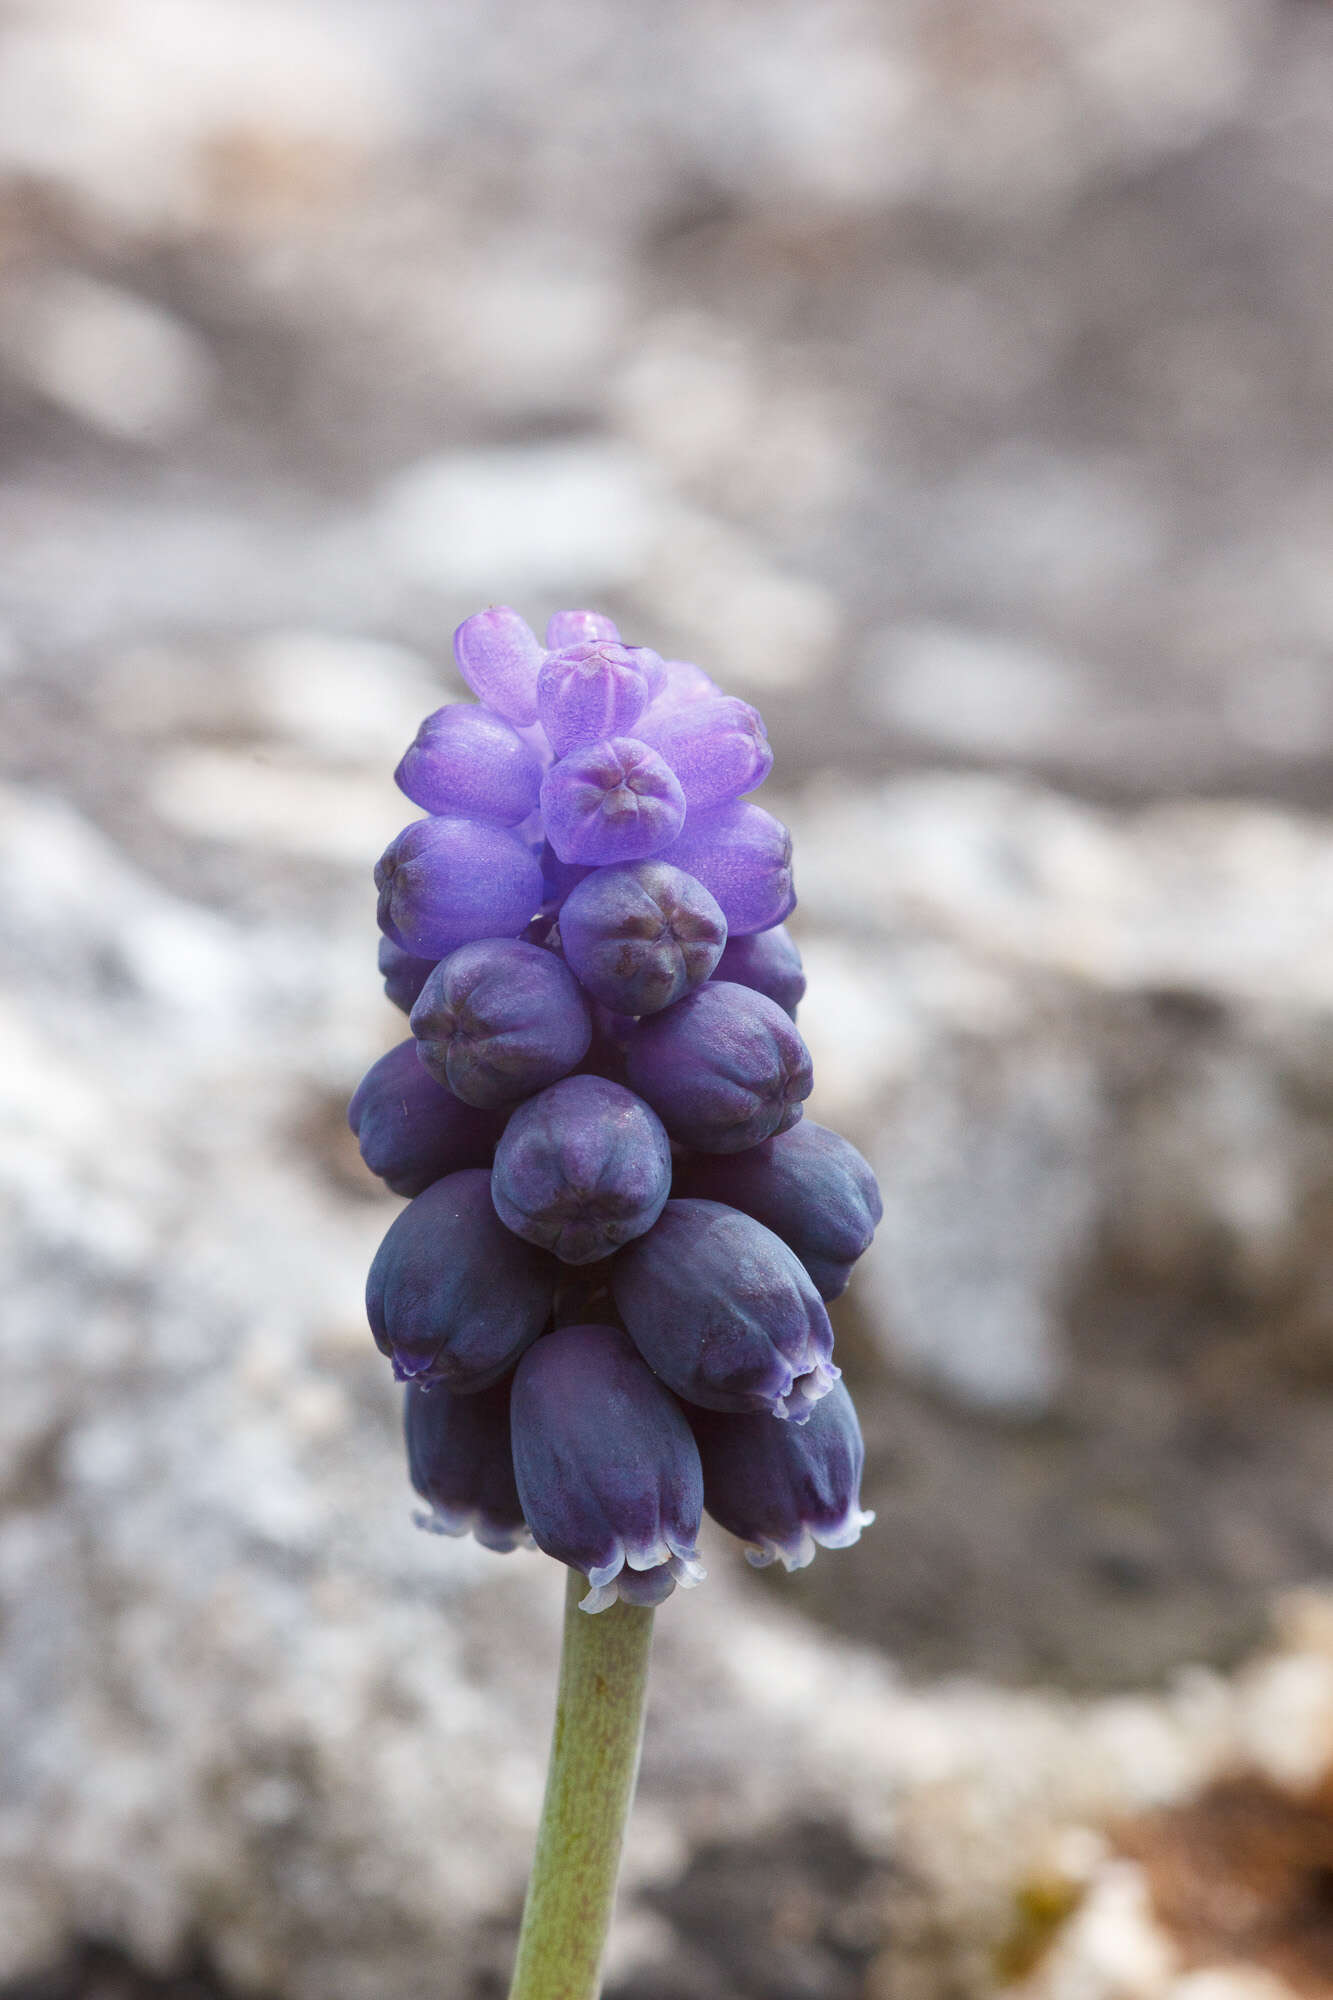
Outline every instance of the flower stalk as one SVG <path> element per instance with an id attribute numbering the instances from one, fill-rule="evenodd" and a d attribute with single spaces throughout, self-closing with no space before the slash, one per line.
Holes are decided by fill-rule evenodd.
<path id="1" fill-rule="evenodd" d="M 643 1729 L 653 1610 L 619 1601 L 593 1617 L 578 1608 L 587 1588 L 586 1579 L 572 1567 L 568 1573 L 561 1665 L 547 1784 L 509 2000 L 596 2000 L 601 1990 L 601 1967 L 615 1896 L 625 1829 L 635 1789 Z"/>

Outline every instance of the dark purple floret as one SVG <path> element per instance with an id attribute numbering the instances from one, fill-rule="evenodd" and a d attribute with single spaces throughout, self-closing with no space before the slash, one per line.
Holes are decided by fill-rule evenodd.
<path id="1" fill-rule="evenodd" d="M 844 1292 L 855 1262 L 869 1246 L 883 1210 L 875 1175 L 862 1155 L 846 1139 L 806 1118 L 792 1129 L 736 1156 L 696 1154 L 678 1164 L 672 1191 L 679 1195 L 727 1202 L 755 1218 L 781 1237 L 800 1259 L 826 1303 Z"/>
<path id="2" fill-rule="evenodd" d="M 543 882 L 543 907 L 552 911 L 558 911 L 574 888 L 593 872 L 591 865 L 565 862 L 556 854 L 549 841 L 545 841 L 540 852 L 540 860 Z"/>
<path id="3" fill-rule="evenodd" d="M 396 1379 L 441 1385 L 460 1394 L 476 1393 L 499 1380 L 543 1329 L 551 1309 L 558 1266 L 553 1258 L 505 1230 L 492 1205 L 489 1172 L 471 1169 L 438 1181 L 415 1199 L 392 1224 L 373 1261 L 367 1287 L 367 1314 L 378 1348 L 392 1359 Z"/>
<path id="4" fill-rule="evenodd" d="M 591 1043 L 592 1026 L 589 1008 L 572 973 L 553 953 L 522 940 L 493 939 L 467 945 L 446 958 L 429 978 L 409 1018 L 421 1061 L 464 1102 L 490 1110 L 510 1105 L 556 1081 L 580 1063 Z"/>
<path id="5" fill-rule="evenodd" d="M 443 706 L 425 719 L 395 772 L 396 782 L 409 799 L 433 815 L 451 815 L 517 827 L 537 806 L 543 766 L 512 724 L 484 706 L 462 703 Z"/>
<path id="6" fill-rule="evenodd" d="M 802 1038 L 780 1007 L 755 990 L 714 979 L 663 1012 L 640 1021 L 627 1041 L 626 1074 L 630 1087 L 656 1109 L 672 1138 L 701 1151 L 735 1154 L 793 1126 L 802 1115 L 802 1101 L 812 1089 L 811 1059 Z"/>
<path id="7" fill-rule="evenodd" d="M 791 870 L 791 839 L 787 828 L 762 808 L 744 800 L 703 812 L 691 812 L 681 834 L 660 856 L 701 880 L 722 907 L 731 937 L 767 930 L 790 915 L 796 903 Z"/>
<path id="8" fill-rule="evenodd" d="M 615 1304 L 638 1350 L 657 1375 L 686 1402 L 736 1414 L 765 1412 L 801 1423 L 840 1374 L 831 1364 L 832 1332 L 826 1311 L 802 1265 L 781 1239 L 748 1216 L 716 1202 L 669 1200 L 652 1231 L 623 1248 L 609 1267 Z"/>
<path id="9" fill-rule="evenodd" d="M 761 785 L 772 769 L 773 755 L 761 716 L 751 705 L 734 697 L 718 696 L 692 702 L 654 716 L 645 717 L 638 730 L 640 737 L 659 751 L 678 776 L 690 812 L 703 811 L 731 801 Z"/>
<path id="10" fill-rule="evenodd" d="M 491 1193 L 500 1219 L 519 1235 L 555 1253 L 564 1262 L 581 1266 L 601 1259 L 653 1226 L 671 1189 L 672 1160 L 667 1134 L 651 1109 L 628 1090 L 599 1076 L 569 1076 L 521 1105 L 510 1118 L 496 1154 Z"/>
<path id="11" fill-rule="evenodd" d="M 617 642 L 602 640 L 575 644 L 547 654 L 537 677 L 538 716 L 557 758 L 577 748 L 613 738 L 630 736 L 649 699 L 648 681 L 628 651 Z"/>
<path id="12" fill-rule="evenodd" d="M 678 1583 L 687 1587 L 703 1578 L 696 1547 L 702 1512 L 702 1483 L 697 1448 L 678 1404 L 647 1368 L 624 1334 L 610 1327 L 582 1325 L 558 1329 L 529 1350 L 516 1373 L 510 1402 L 516 1482 L 524 1514 L 539 1548 L 587 1576 L 591 1589 L 581 1608 L 596 1613 L 622 1597 L 633 1603 L 658 1603 Z"/>
<path id="13" fill-rule="evenodd" d="M 378 948 L 378 967 L 383 978 L 386 997 L 405 1014 L 409 1013 L 437 960 L 415 957 L 403 950 L 387 937 L 381 935 Z"/>
<path id="14" fill-rule="evenodd" d="M 541 806 L 550 843 L 561 860 L 599 865 L 642 859 L 661 850 L 675 839 L 685 821 L 685 800 L 678 781 L 659 754 L 630 737 L 618 737 L 580 748 L 561 758 L 547 773 L 541 786 Z"/>
<path id="15" fill-rule="evenodd" d="M 727 1530 L 750 1544 L 746 1559 L 759 1568 L 779 1559 L 787 1570 L 802 1568 L 814 1558 L 817 1546 L 834 1549 L 851 1546 L 874 1517 L 859 1505 L 864 1449 L 854 1406 L 842 1382 L 837 1382 L 800 1426 L 774 1424 L 767 1416 L 728 1416 L 697 1409 L 688 1412 L 703 1464 L 706 1510 Z"/>
<path id="16" fill-rule="evenodd" d="M 784 925 L 776 925 L 768 930 L 739 937 L 730 937 L 713 975 L 717 979 L 753 988 L 775 1001 L 793 1021 L 806 990 L 806 980 L 799 951 Z"/>
<path id="17" fill-rule="evenodd" d="M 504 1121 L 498 1116 L 463 1103 L 425 1070 L 418 1058 L 415 1040 L 408 1038 L 379 1059 L 361 1081 L 349 1105 L 348 1119 L 367 1167 L 399 1195 L 413 1197 L 438 1180 L 463 1169 L 489 1166 Z"/>
<path id="18" fill-rule="evenodd" d="M 529 726 L 537 721 L 536 682 L 544 654 L 537 639 L 520 615 L 508 606 L 494 606 L 465 620 L 454 634 L 454 655 L 464 679 L 481 702 L 517 726 Z"/>
<path id="19" fill-rule="evenodd" d="M 710 977 L 721 955 L 727 934 L 725 920 L 714 898 L 694 878 L 660 861 L 649 860 L 595 870 L 571 891 L 560 912 L 559 934 L 564 957 L 587 991 L 605 1007 L 625 1015 L 655 1014 Z"/>
<path id="20" fill-rule="evenodd" d="M 433 817 L 413 822 L 390 843 L 374 872 L 380 894 L 378 916 L 381 930 L 404 951 L 414 956 L 440 959 L 466 942 L 488 937 L 517 937 L 542 901 L 541 869 L 533 853 L 511 830 L 458 817 Z"/>
<path id="21" fill-rule="evenodd" d="M 409 1384 L 405 1392 L 404 1425 L 410 1480 L 417 1494 L 428 1503 L 430 1511 L 416 1514 L 416 1524 L 433 1532 L 458 1537 L 471 1533 L 482 1546 L 502 1553 L 530 1543 L 513 1473 L 509 1410 L 510 1388 L 508 1379 L 474 1395 L 458 1396 L 443 1388 Z"/>

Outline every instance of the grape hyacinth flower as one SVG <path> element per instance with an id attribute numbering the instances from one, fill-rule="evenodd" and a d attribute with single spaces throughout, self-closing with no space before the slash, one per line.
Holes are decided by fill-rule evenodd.
<path id="1" fill-rule="evenodd" d="M 568 1074 L 586 1055 L 592 1036 L 592 1014 L 576 980 L 557 957 L 526 940 L 495 939 L 464 946 L 439 964 L 427 979 L 409 1017 L 421 1061 L 435 1077 L 464 1102 L 489 1110 L 512 1104 Z"/>
<path id="2" fill-rule="evenodd" d="M 497 605 L 466 620 L 454 636 L 455 660 L 476 701 L 448 702 L 425 719 L 395 774 L 418 816 L 390 844 L 376 870 L 384 989 L 413 1031 L 370 1068 L 348 1110 L 366 1165 L 408 1201 L 372 1262 L 366 1304 L 374 1339 L 405 1386 L 405 1439 L 422 1524 L 502 1551 L 534 1543 L 569 1569 L 565 1646 L 550 1781 L 511 2000 L 593 2000 L 635 1765 L 653 1607 L 703 1578 L 696 1545 L 703 1511 L 747 1544 L 750 1561 L 802 1566 L 818 1548 L 848 1547 L 873 1517 L 860 1507 L 861 1431 L 836 1364 L 828 1312 L 880 1219 L 879 1191 L 856 1149 L 801 1115 L 813 1083 L 809 1051 L 793 1023 L 806 986 L 798 949 L 783 927 L 795 904 L 788 830 L 752 797 L 774 761 L 761 716 L 697 666 L 627 642 L 603 612 L 556 610 L 541 641 L 515 609 Z"/>
<path id="3" fill-rule="evenodd" d="M 514 1467 L 524 1515 L 539 1547 L 586 1575 L 591 1591 L 584 1608 L 597 1612 L 621 1598 L 633 1604 L 656 1605 L 679 1583 L 688 1587 L 704 1577 L 696 1547 L 703 1507 L 703 1485 L 699 1454 L 680 1405 L 654 1376 L 627 1335 L 612 1327 L 580 1324 L 556 1329 L 527 1353 L 515 1374 L 512 1401 Z"/>

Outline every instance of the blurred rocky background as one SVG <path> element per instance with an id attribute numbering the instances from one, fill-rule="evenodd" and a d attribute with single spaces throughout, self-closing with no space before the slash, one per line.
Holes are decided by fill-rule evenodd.
<path id="1" fill-rule="evenodd" d="M 376 986 L 369 864 L 406 815 L 387 776 L 422 713 L 456 688 L 447 637 L 480 603 L 595 604 L 764 707 L 798 856 L 819 1115 L 853 1133 L 883 1176 L 887 1218 L 840 1325 L 870 1444 L 875 1531 L 794 1580 L 750 1577 L 717 1537 L 707 1589 L 668 1608 L 611 1987 L 616 2000 L 1269 2000 L 1333 1992 L 1333 1154 L 1333 42 L 1324 0 L 695 0 L 643 11 L 600 0 L 0 0 L 0 610 L 5 1294 L 0 1444 L 0 1984 L 5 2000 L 480 1999 L 501 1994 L 540 1788 L 559 1615 L 554 1565 L 432 1542 L 411 1529 L 393 1393 L 360 1318 L 363 1267 L 396 1206 L 361 1171 L 342 1113 L 359 1072 L 402 1031 Z"/>

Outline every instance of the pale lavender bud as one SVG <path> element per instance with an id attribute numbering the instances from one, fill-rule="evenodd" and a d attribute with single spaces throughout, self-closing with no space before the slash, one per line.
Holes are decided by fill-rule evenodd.
<path id="1" fill-rule="evenodd" d="M 522 617 L 508 606 L 494 606 L 465 620 L 454 634 L 454 652 L 461 674 L 478 699 L 514 724 L 529 725 L 537 720 L 536 682 L 544 651 Z"/>

